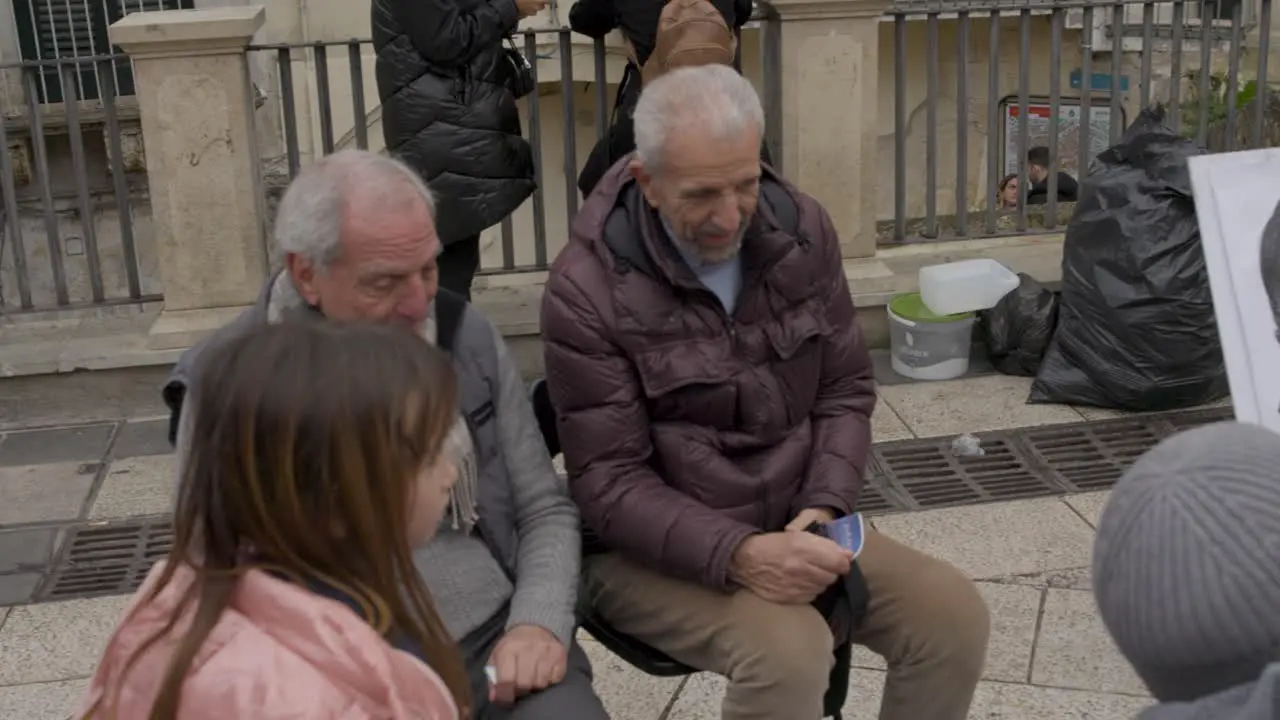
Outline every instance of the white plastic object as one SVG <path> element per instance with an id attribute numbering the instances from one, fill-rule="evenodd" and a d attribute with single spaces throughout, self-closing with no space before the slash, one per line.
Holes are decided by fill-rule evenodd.
<path id="1" fill-rule="evenodd" d="M 985 451 L 981 446 L 980 439 L 971 434 L 966 433 L 954 438 L 951 448 L 953 456 L 962 458 L 971 457 L 980 457 L 985 456 Z"/>
<path id="2" fill-rule="evenodd" d="M 992 259 L 980 258 L 924 267 L 919 270 L 919 283 L 922 300 L 929 309 L 938 315 L 949 315 L 987 310 L 993 307 L 1006 295 L 1020 285 L 1019 277 L 1002 264 Z"/>

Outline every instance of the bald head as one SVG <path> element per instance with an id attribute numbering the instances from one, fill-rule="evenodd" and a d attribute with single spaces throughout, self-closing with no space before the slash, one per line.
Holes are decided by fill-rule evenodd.
<path id="1" fill-rule="evenodd" d="M 407 166 L 391 157 L 352 149 L 327 156 L 304 169 L 292 183 L 281 202 L 275 222 L 274 238 L 295 287 L 306 301 L 332 318 L 343 320 L 366 320 L 415 326 L 424 320 L 438 287 L 436 259 L 441 248 L 434 225 L 434 200 L 426 184 Z"/>
<path id="2" fill-rule="evenodd" d="M 342 226 L 349 216 L 403 210 L 407 204 L 422 203 L 428 216 L 434 216 L 434 199 L 429 189 L 411 168 L 392 157 L 361 150 L 343 150 L 324 157 L 303 169 L 289 186 L 278 207 L 273 232 L 276 248 L 281 255 L 295 254 L 303 256 L 322 268 L 337 258 L 342 250 Z"/>

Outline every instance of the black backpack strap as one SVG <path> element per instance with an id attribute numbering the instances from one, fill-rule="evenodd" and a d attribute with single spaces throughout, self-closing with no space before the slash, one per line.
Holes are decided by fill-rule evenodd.
<path id="1" fill-rule="evenodd" d="M 174 380 L 164 386 L 162 393 L 163 400 L 170 411 L 168 438 L 170 445 L 176 447 L 179 423 L 187 391 L 186 385 L 180 381 Z"/>
<path id="2" fill-rule="evenodd" d="M 615 102 L 611 113 L 610 124 L 615 126 L 622 115 L 629 117 L 634 110 L 639 94 L 639 85 L 641 78 L 640 69 L 634 62 L 628 62 L 625 68 L 615 96 Z"/>
<path id="3" fill-rule="evenodd" d="M 652 260 L 632 230 L 627 207 L 621 204 L 612 210 L 606 220 L 603 239 L 613 256 L 619 272 L 626 272 L 634 269 L 650 277 L 658 277 Z"/>
<path id="4" fill-rule="evenodd" d="M 443 288 L 439 288 L 435 299 L 436 339 L 436 346 L 447 352 L 452 352 L 454 341 L 468 303 L 462 296 Z"/>
<path id="5" fill-rule="evenodd" d="M 799 208 L 794 198 L 781 183 L 769 180 L 766 176 L 762 181 L 760 187 L 760 196 L 773 215 L 779 229 L 799 238 L 800 229 L 799 224 Z"/>

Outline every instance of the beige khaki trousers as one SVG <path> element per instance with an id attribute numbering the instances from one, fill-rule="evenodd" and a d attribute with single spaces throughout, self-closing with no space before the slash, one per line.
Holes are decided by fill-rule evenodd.
<path id="1" fill-rule="evenodd" d="M 819 720 L 833 658 L 833 638 L 825 620 L 810 605 L 780 605 L 766 601 L 747 590 L 726 593 L 662 575 L 611 554 L 590 556 L 585 560 L 586 588 L 593 606 L 612 626 L 692 667 L 722 675 L 729 680 L 722 707 L 723 720 Z M 879 720 L 964 720 L 984 664 L 989 628 L 988 610 L 972 582 L 953 567 L 869 530 L 859 562 L 871 595 L 867 616 L 854 640 L 884 657 L 888 666 Z M 850 695 L 847 707 L 872 700 Z"/>

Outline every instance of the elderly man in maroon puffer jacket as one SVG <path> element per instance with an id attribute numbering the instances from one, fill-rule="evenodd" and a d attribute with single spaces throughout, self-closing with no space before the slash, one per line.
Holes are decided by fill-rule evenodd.
<path id="1" fill-rule="evenodd" d="M 573 224 L 571 240 L 552 267 L 542 310 L 547 372 L 573 495 L 598 543 L 584 561 L 586 589 L 595 610 L 616 628 L 691 666 L 728 677 L 722 717 L 731 720 L 815 720 L 820 718 L 836 637 L 812 601 L 850 569 L 850 557 L 837 545 L 805 528 L 856 511 L 870 442 L 870 418 L 876 399 L 871 362 L 855 316 L 835 231 L 824 209 L 759 163 L 764 113 L 750 83 L 726 66 L 678 69 L 646 88 L 635 111 L 637 152 L 605 175 Z M 959 720 L 966 715 L 984 660 L 990 618 L 973 584 L 952 567 L 870 531 L 858 562 L 871 596 L 868 613 L 852 638 L 887 658 L 888 668 L 881 720 Z"/>

